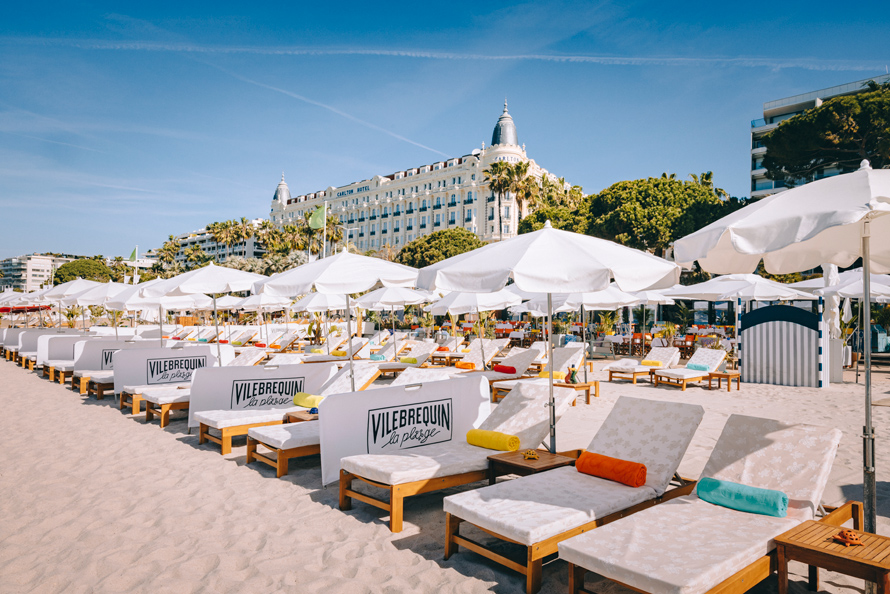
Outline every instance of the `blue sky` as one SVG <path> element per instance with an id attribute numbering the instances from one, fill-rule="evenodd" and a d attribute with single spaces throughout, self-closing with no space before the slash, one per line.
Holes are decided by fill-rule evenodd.
<path id="1" fill-rule="evenodd" d="M 680 178 L 712 169 L 716 183 L 738 197 L 749 195 L 749 121 L 762 116 L 762 102 L 881 74 L 890 62 L 886 33 L 890 18 L 885 3 L 857 3 L 854 12 L 826 2 L 744 4 L 640 2 L 427 3 L 294 3 L 246 8 L 232 3 L 75 3 L 8 4 L 0 21 L 0 258 L 38 251 L 127 256 L 137 243 L 141 251 L 161 244 L 169 235 L 196 229 L 214 220 L 265 216 L 282 171 L 295 195 L 468 153 L 489 140 L 505 96 L 528 154 L 544 167 L 593 193 L 619 181 L 676 172 Z"/>

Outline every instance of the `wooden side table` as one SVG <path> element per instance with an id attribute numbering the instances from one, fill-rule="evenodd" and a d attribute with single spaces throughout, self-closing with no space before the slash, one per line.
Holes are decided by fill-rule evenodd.
<path id="1" fill-rule="evenodd" d="M 890 594 L 890 538 L 855 530 L 863 542 L 863 546 L 846 546 L 833 540 L 833 536 L 839 532 L 841 528 L 814 521 L 807 521 L 776 538 L 779 594 L 788 594 L 788 561 L 795 560 L 809 565 L 809 588 L 814 591 L 819 590 L 818 569 L 822 568 L 853 577 L 876 583 L 878 594 Z"/>
<path id="2" fill-rule="evenodd" d="M 727 382 L 727 392 L 730 392 L 733 379 L 736 381 L 736 390 L 740 391 L 740 371 L 728 370 L 724 372 L 710 372 L 708 375 L 708 389 L 712 390 L 712 380 L 716 379 L 718 384 L 717 389 L 721 389 L 722 381 L 724 378 Z"/>
<path id="3" fill-rule="evenodd" d="M 294 411 L 287 413 L 285 418 L 285 422 L 290 423 L 308 421 L 314 421 L 318 420 L 318 413 L 312 414 L 307 410 L 305 411 Z"/>
<path id="4" fill-rule="evenodd" d="M 488 456 L 489 464 L 488 472 L 489 484 L 495 484 L 497 477 L 508 474 L 513 474 L 525 476 L 560 467 L 574 464 L 575 459 L 563 455 L 555 454 L 542 450 L 536 450 L 539 456 L 539 460 L 524 460 L 523 451 L 505 452 Z"/>

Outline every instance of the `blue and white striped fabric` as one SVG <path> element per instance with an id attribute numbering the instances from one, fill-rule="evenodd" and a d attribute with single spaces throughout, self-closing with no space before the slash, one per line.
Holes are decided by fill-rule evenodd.
<path id="1" fill-rule="evenodd" d="M 742 317 L 742 340 L 745 345 L 741 376 L 743 382 L 806 387 L 819 387 L 819 316 L 791 306 L 780 305 L 756 309 Z"/>

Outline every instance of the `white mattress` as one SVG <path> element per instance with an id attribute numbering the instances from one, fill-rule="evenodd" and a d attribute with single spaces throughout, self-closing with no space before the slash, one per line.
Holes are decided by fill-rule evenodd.
<path id="1" fill-rule="evenodd" d="M 653 366 L 635 365 L 630 366 L 610 366 L 607 370 L 612 372 L 627 373 L 647 373 L 653 370 L 663 369 L 660 367 Z"/>
<path id="2" fill-rule="evenodd" d="M 472 523 L 527 545 L 533 544 L 657 496 L 655 490 L 648 486 L 634 488 L 615 482 L 580 473 L 573 467 L 563 467 L 549 471 L 446 497 L 444 501 L 444 510 Z"/>
<path id="3" fill-rule="evenodd" d="M 171 388 L 179 388 L 180 386 L 187 387 L 191 386 L 191 382 L 179 382 L 175 383 L 165 384 L 163 386 L 153 385 L 127 385 L 123 386 L 122 391 L 128 394 L 142 394 L 147 391 L 158 390 L 163 390 Z"/>
<path id="4" fill-rule="evenodd" d="M 290 408 L 255 410 L 250 411 L 242 410 L 215 410 L 199 412 L 194 414 L 195 420 L 210 427 L 218 429 L 243 425 L 283 420 L 285 415 L 289 412 L 306 409 L 300 407 L 288 407 Z"/>
<path id="5" fill-rule="evenodd" d="M 68 371 L 73 370 L 74 364 L 74 360 L 47 360 L 43 363 L 45 367 L 52 367 L 57 370 L 64 371 Z"/>
<path id="6" fill-rule="evenodd" d="M 394 455 L 372 454 L 349 456 L 341 460 L 341 468 L 347 471 L 378 482 L 393 485 L 487 469 L 488 465 L 487 457 L 498 452 L 470 445 L 463 441 L 454 441 L 421 448 L 422 453 L 414 454 L 402 453 Z"/>
<path id="7" fill-rule="evenodd" d="M 289 449 L 307 446 L 320 445 L 319 426 L 318 421 L 307 421 L 278 425 L 273 425 L 248 429 L 248 436 L 266 445 L 279 449 Z"/>
<path id="8" fill-rule="evenodd" d="M 82 371 L 77 374 L 81 377 L 89 377 L 91 382 L 107 382 L 113 380 L 114 374 L 113 370 L 92 370 L 88 371 Z"/>
<path id="9" fill-rule="evenodd" d="M 173 387 L 165 387 L 163 388 L 153 388 L 151 391 L 147 390 L 142 393 L 142 398 L 157 405 L 167 404 L 189 402 L 190 398 L 190 388 L 181 389 Z"/>
<path id="10" fill-rule="evenodd" d="M 687 379 L 708 377 L 709 373 L 708 371 L 693 370 L 686 368 L 679 368 L 675 369 L 659 370 L 656 375 L 660 377 L 666 377 L 674 379 Z"/>
<path id="11" fill-rule="evenodd" d="M 710 504 L 690 495 L 648 509 L 558 544 L 560 558 L 611 579 L 652 594 L 702 594 L 771 551 L 775 546 L 772 539 L 798 524 L 801 520 L 746 513 Z"/>

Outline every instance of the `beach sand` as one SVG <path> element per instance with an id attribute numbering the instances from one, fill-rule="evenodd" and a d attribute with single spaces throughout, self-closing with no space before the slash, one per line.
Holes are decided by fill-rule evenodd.
<path id="1" fill-rule="evenodd" d="M 164 430 L 118 411 L 113 399 L 89 400 L 3 360 L 0 364 L 0 572 L 0 592 L 322 592 L 326 594 L 372 592 L 524 592 L 524 577 L 464 550 L 443 562 L 444 517 L 441 492 L 406 500 L 404 532 L 394 535 L 388 530 L 385 512 L 356 501 L 351 512 L 337 509 L 337 484 L 321 488 L 318 457 L 291 461 L 290 474 L 279 480 L 267 465 L 245 465 L 243 441 L 225 458 L 214 444 L 198 445 L 196 432 L 188 435 L 182 413 Z M 707 412 L 680 468 L 682 475 L 697 478 L 729 413 L 739 413 L 841 428 L 844 435 L 824 498 L 826 504 L 861 498 L 862 464 L 863 387 L 850 382 L 823 390 L 744 384 L 740 392 L 711 391 L 693 386 L 689 390 L 603 382 L 601 399 L 572 408 L 558 424 L 558 449 L 584 448 L 619 395 L 702 404 Z M 876 407 L 879 533 L 890 534 L 890 407 Z M 557 560 L 544 567 L 542 593 L 567 592 L 566 564 Z M 822 588 L 831 592 L 862 592 L 862 581 L 823 572 Z M 890 397 L 890 373 L 875 373 L 874 399 Z M 792 593 L 805 593 L 805 566 L 792 562 Z M 629 591 L 588 574 L 588 587 L 605 594 Z M 775 577 L 754 588 L 754 592 L 777 592 Z M 591 376 L 603 380 L 606 374 L 597 371 Z"/>

